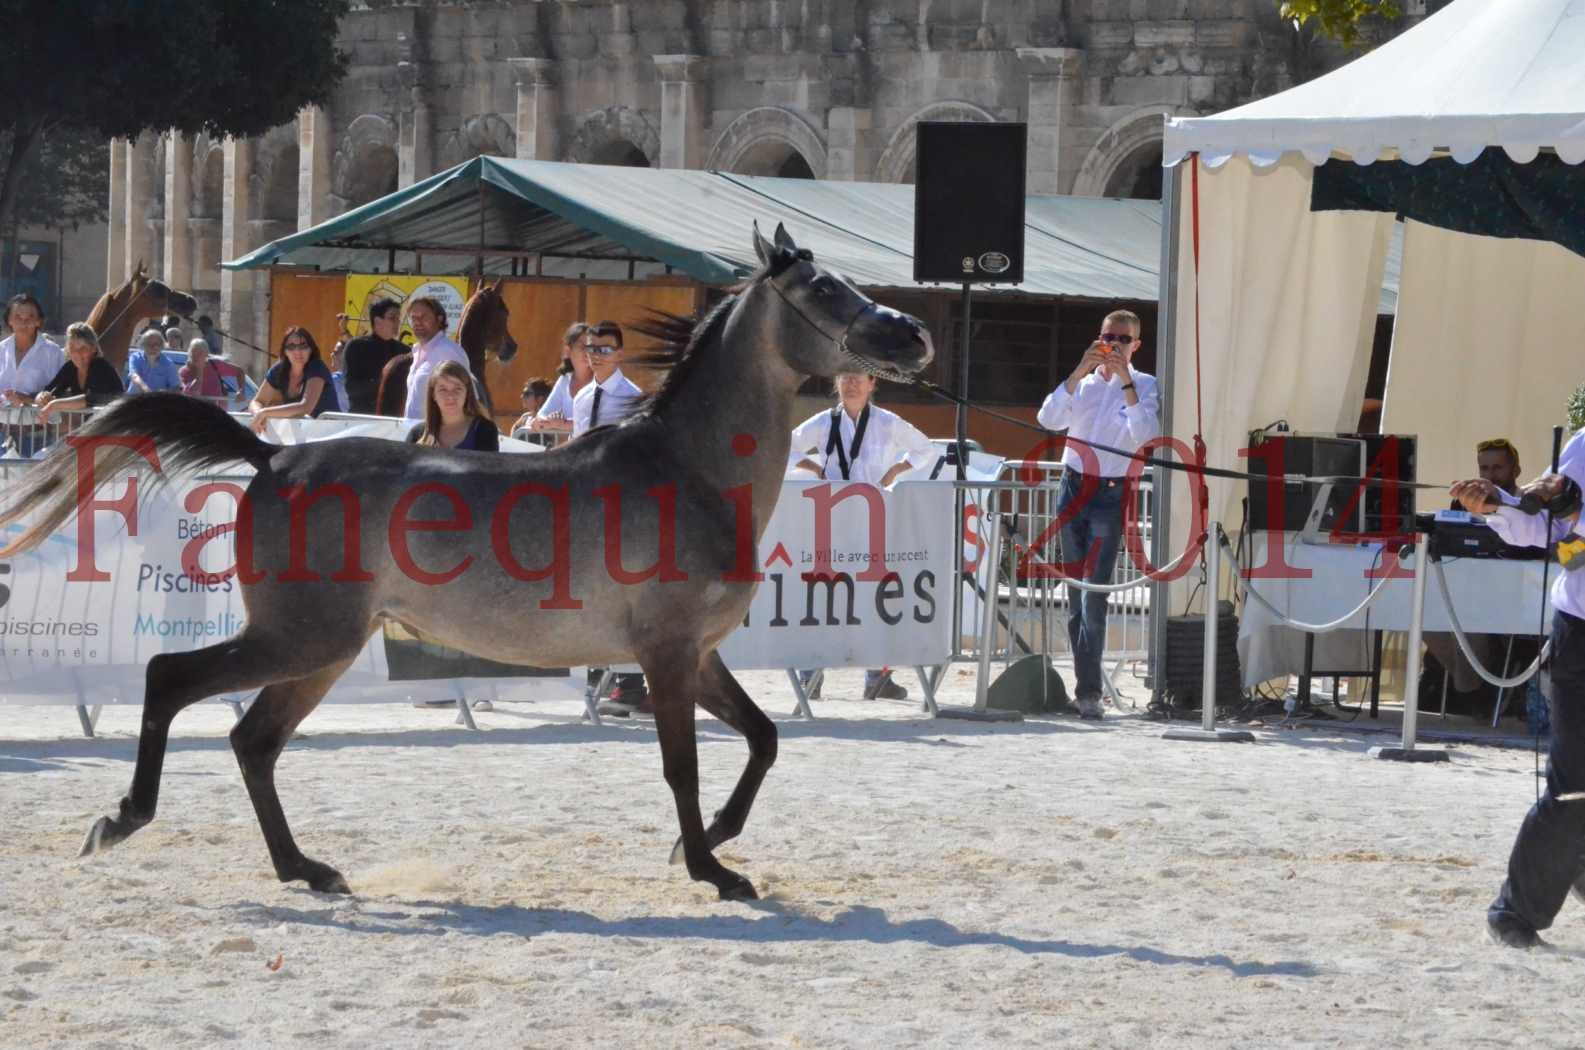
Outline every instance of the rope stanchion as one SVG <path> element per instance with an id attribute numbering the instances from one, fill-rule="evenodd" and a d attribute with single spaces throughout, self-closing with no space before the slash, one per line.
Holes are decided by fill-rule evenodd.
<path id="1" fill-rule="evenodd" d="M 1445 568 L 1439 559 L 1433 560 L 1432 564 L 1444 605 L 1447 610 L 1452 630 L 1461 652 L 1480 678 L 1498 689 L 1513 688 L 1522 685 L 1537 674 L 1550 652 L 1552 642 L 1549 637 L 1537 656 L 1527 668 L 1516 676 L 1505 678 L 1493 674 L 1483 665 L 1475 654 L 1457 615 L 1445 576 Z"/>
<path id="2" fill-rule="evenodd" d="M 1200 544 L 1192 544 L 1167 565 L 1157 569 L 1139 579 L 1108 584 L 1094 583 L 1063 575 L 1052 575 L 1048 578 L 1056 583 L 1074 587 L 1082 591 L 1097 593 L 1114 594 L 1149 585 L 1152 576 L 1161 577 L 1170 575 L 1178 566 L 1195 553 Z"/>

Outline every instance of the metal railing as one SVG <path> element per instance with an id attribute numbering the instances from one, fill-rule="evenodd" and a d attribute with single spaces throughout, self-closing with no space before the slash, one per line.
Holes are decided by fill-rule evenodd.
<path id="1" fill-rule="evenodd" d="M 965 583 L 959 591 L 955 660 L 979 661 L 982 655 L 1005 663 L 1034 652 L 1058 657 L 1071 651 L 1067 631 L 1069 590 L 1055 570 L 1061 560 L 1057 506 L 1064 467 L 1059 461 L 1005 461 L 995 481 L 961 483 L 964 501 L 963 544 L 959 552 Z M 1123 588 L 1107 597 L 1109 608 L 1105 660 L 1109 667 L 1107 682 L 1117 699 L 1116 677 L 1126 666 L 1149 658 L 1151 583 L 1131 552 L 1127 536 L 1119 545 L 1113 580 Z M 1153 523 L 1153 489 L 1149 475 L 1140 478 L 1132 494 L 1135 514 L 1128 524 L 1138 549 L 1148 554 Z M 1004 524 L 1003 556 L 994 574 L 980 560 L 989 547 L 988 538 L 992 511 L 1000 515 Z M 981 654 L 981 638 L 991 638 L 991 652 Z M 995 628 L 987 633 L 986 615 L 996 616 Z"/>
<path id="2" fill-rule="evenodd" d="M 67 411 L 52 413 L 46 421 L 41 420 L 40 410 L 32 405 L 8 405 L 0 406 L 0 459 L 23 460 L 39 458 L 63 438 L 77 429 L 91 416 L 92 410 Z"/>

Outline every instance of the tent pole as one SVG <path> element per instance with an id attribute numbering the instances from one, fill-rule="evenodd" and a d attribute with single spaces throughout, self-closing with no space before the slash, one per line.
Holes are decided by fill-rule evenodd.
<path id="1" fill-rule="evenodd" d="M 1178 215 L 1183 181 L 1183 164 L 1198 163 L 1193 154 L 1164 171 L 1161 218 L 1162 224 L 1156 342 L 1156 362 L 1162 435 L 1172 436 L 1176 364 L 1175 360 L 1178 299 L 1177 279 L 1180 244 Z M 1153 703 L 1162 701 L 1165 683 L 1166 646 L 1170 583 L 1156 578 L 1151 585 L 1149 676 Z M 1151 550 L 1151 564 L 1158 566 L 1166 564 L 1175 548 L 1171 540 L 1172 525 L 1171 502 L 1172 472 L 1160 466 L 1152 468 L 1153 492 Z"/>

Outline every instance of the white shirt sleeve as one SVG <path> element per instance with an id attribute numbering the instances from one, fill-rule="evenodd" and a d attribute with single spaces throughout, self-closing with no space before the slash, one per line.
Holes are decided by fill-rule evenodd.
<path id="1" fill-rule="evenodd" d="M 1546 547 L 1549 543 L 1546 526 L 1547 518 L 1545 513 L 1531 515 L 1518 510 L 1519 497 L 1499 491 L 1498 497 L 1502 504 L 1495 513 L 1486 516 L 1486 522 L 1505 542 L 1515 546 Z M 1585 488 L 1585 429 L 1574 435 L 1562 451 L 1559 460 L 1559 471 Z M 1562 539 L 1577 525 L 1578 517 L 1553 520 L 1552 540 Z"/>
<path id="2" fill-rule="evenodd" d="M 894 415 L 892 444 L 897 453 L 893 463 L 906 459 L 915 468 L 933 465 L 941 453 L 939 449 L 917 428 L 903 418 Z"/>
<path id="3" fill-rule="evenodd" d="M 793 429 L 787 466 L 789 471 L 796 467 L 801 460 L 808 458 L 820 463 L 822 447 L 827 435 L 830 416 L 827 411 L 813 415 Z M 801 471 L 798 476 L 808 476 L 808 471 Z"/>
<path id="4" fill-rule="evenodd" d="M 1130 436 L 1136 448 L 1160 435 L 1160 399 L 1158 386 L 1153 382 L 1146 386 L 1136 382 L 1137 403 L 1125 408 L 1124 415 Z"/>
<path id="5" fill-rule="evenodd" d="M 1045 399 L 1037 415 L 1037 420 L 1043 428 L 1054 431 L 1066 429 L 1071 425 L 1073 396 L 1068 391 L 1064 380 Z"/>
<path id="6" fill-rule="evenodd" d="M 564 418 L 571 420 L 573 412 L 573 403 L 570 391 L 571 374 L 561 374 L 557 379 L 551 391 L 542 405 L 538 414 L 546 417 L 552 413 L 560 413 Z"/>

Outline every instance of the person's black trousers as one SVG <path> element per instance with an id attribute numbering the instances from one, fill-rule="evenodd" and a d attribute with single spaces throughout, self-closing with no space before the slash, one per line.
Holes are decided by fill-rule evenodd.
<path id="1" fill-rule="evenodd" d="M 1561 797 L 1585 791 L 1585 621 L 1560 611 L 1554 613 L 1551 653 L 1542 688 L 1551 701 L 1552 729 L 1545 791 L 1527 814 L 1511 852 L 1507 879 L 1489 910 L 1495 915 L 1506 912 L 1517 916 L 1539 931 L 1549 927 L 1564 903 L 1574 882 L 1585 870 L 1585 798 L 1569 800 Z"/>

